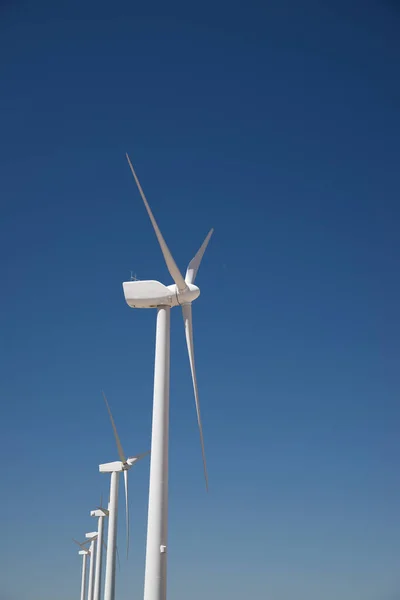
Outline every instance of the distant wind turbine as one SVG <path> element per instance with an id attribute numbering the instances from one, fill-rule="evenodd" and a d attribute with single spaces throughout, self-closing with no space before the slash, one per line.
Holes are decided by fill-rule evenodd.
<path id="1" fill-rule="evenodd" d="M 109 515 L 109 511 L 101 506 L 94 510 L 89 513 L 93 517 L 98 518 L 97 544 L 96 559 L 94 582 L 93 600 L 101 600 L 101 585 L 102 563 L 103 548 L 104 540 L 103 542 L 104 522 L 105 518 Z"/>
<path id="2" fill-rule="evenodd" d="M 89 579 L 88 586 L 88 600 L 93 600 L 94 585 L 95 567 L 96 542 L 98 536 L 98 532 L 92 532 L 84 534 L 90 543 L 89 549 L 90 553 Z"/>
<path id="3" fill-rule="evenodd" d="M 124 453 L 111 411 L 106 397 L 103 391 L 103 396 L 109 415 L 115 439 L 120 460 L 99 465 L 99 471 L 103 473 L 111 473 L 110 492 L 110 499 L 108 507 L 109 519 L 105 579 L 104 600 L 115 600 L 115 586 L 117 542 L 118 493 L 119 476 L 122 471 L 124 473 L 125 495 L 126 520 L 127 536 L 127 555 L 129 550 L 129 513 L 128 490 L 128 470 L 137 462 L 146 456 L 149 452 L 144 453 L 127 459 Z"/>
<path id="4" fill-rule="evenodd" d="M 73 540 L 80 548 L 79 553 L 82 557 L 82 566 L 81 587 L 81 591 L 80 600 L 86 600 L 86 586 L 87 560 L 90 555 L 90 551 L 85 546 L 88 542 L 88 540 L 82 543 L 77 541 L 73 539 Z"/>

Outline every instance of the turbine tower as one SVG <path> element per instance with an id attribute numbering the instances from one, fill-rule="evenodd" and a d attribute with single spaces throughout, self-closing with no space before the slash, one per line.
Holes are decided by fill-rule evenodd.
<path id="1" fill-rule="evenodd" d="M 166 600 L 168 492 L 168 458 L 169 412 L 170 356 L 170 308 L 181 305 L 182 309 L 187 346 L 192 377 L 206 486 L 208 491 L 208 480 L 196 374 L 194 356 L 192 316 L 192 302 L 200 295 L 200 290 L 194 283 L 201 261 L 213 231 L 209 232 L 199 250 L 188 266 L 184 280 L 170 252 L 154 217 L 128 155 L 126 155 L 132 173 L 143 201 L 157 238 L 169 272 L 175 284 L 167 286 L 155 280 L 123 282 L 124 297 L 128 305 L 133 308 L 157 308 L 153 404 L 152 436 L 147 537 L 144 600 Z"/>
<path id="2" fill-rule="evenodd" d="M 81 592 L 81 600 L 87 600 L 85 599 L 86 591 L 86 575 L 87 561 L 87 557 L 91 555 L 89 550 L 80 550 L 78 555 L 82 555 L 83 562 L 82 565 L 82 571 Z"/>
<path id="3" fill-rule="evenodd" d="M 82 557 L 82 568 L 81 585 L 81 589 L 80 600 L 86 600 L 86 583 L 87 561 L 89 555 L 90 557 L 90 551 L 84 545 L 88 543 L 88 539 L 87 541 L 81 543 L 73 539 L 73 540 L 80 548 L 79 553 Z"/>
<path id="4" fill-rule="evenodd" d="M 118 453 L 121 460 L 99 465 L 99 471 L 103 473 L 111 473 L 110 494 L 110 499 L 108 507 L 108 514 L 109 518 L 108 529 L 107 549 L 104 594 L 104 600 L 115 600 L 115 577 L 116 573 L 117 535 L 118 497 L 118 492 L 119 476 L 122 471 L 124 474 L 126 517 L 127 539 L 127 556 L 129 548 L 129 515 L 128 492 L 128 470 L 137 462 L 146 456 L 149 452 L 138 455 L 134 457 L 126 458 L 121 443 L 107 399 L 103 391 L 103 397 L 108 411 L 116 442 Z M 93 600 L 89 597 L 88 600 Z"/>
<path id="5" fill-rule="evenodd" d="M 98 518 L 97 545 L 96 560 L 94 581 L 93 600 L 101 600 L 101 583 L 102 561 L 103 547 L 104 519 L 108 516 L 109 512 L 108 510 L 100 506 L 99 508 L 90 512 L 90 516 Z"/>
<path id="6" fill-rule="evenodd" d="M 98 536 L 98 532 L 92 532 L 84 534 L 90 543 L 89 549 L 90 555 L 89 578 L 88 589 L 88 600 L 93 600 L 94 585 L 95 571 L 95 555 L 96 541 Z"/>

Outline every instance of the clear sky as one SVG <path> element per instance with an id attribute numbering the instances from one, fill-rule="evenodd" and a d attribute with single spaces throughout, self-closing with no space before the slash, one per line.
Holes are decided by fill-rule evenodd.
<path id="1" fill-rule="evenodd" d="M 0 448 L 2 457 L 0 515 L 0 600 L 70 600 L 80 593 L 80 559 L 71 540 L 96 527 L 89 513 L 108 492 L 109 478 L 98 473 L 98 463 L 118 459 L 100 389 L 106 391 L 127 454 L 146 451 L 150 444 L 155 312 L 128 309 L 120 285 L 131 276 L 171 281 L 124 156 L 128 150 L 173 255 L 183 272 L 211 226 L 216 229 L 196 279 L 203 293 L 194 306 L 196 355 L 211 489 L 206 496 L 189 368 L 180 313 L 173 310 L 172 328 L 169 598 L 176 600 L 240 600 L 250 598 L 276 600 L 395 600 L 400 597 L 399 362 L 399 263 L 400 5 L 394 0 L 272 0 L 256 2 L 112 2 L 84 0 L 64 2 L 3 0 L 0 5 L 0 205 L 1 308 L 0 315 Z M 130 471 L 132 550 L 127 564 L 124 555 L 124 521 L 121 502 L 119 537 L 121 564 L 117 585 L 118 599 L 142 598 L 149 466 L 148 459 Z"/>

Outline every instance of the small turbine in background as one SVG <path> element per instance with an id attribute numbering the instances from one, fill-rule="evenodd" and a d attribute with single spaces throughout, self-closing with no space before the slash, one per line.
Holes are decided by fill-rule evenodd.
<path id="1" fill-rule="evenodd" d="M 125 495 L 126 520 L 127 538 L 127 556 L 129 549 L 129 509 L 128 486 L 128 470 L 137 462 L 149 454 L 148 452 L 129 458 L 125 456 L 115 424 L 106 396 L 103 391 L 103 396 L 109 415 L 115 438 L 118 454 L 121 460 L 99 465 L 99 471 L 102 473 L 111 473 L 110 492 L 110 499 L 108 507 L 108 515 L 109 519 L 106 563 L 104 593 L 104 600 L 115 600 L 115 585 L 116 565 L 117 543 L 118 492 L 119 476 L 122 471 L 124 473 Z"/>

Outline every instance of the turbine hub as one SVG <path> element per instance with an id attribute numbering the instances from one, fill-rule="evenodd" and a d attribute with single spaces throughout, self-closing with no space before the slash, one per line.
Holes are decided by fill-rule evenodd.
<path id="1" fill-rule="evenodd" d="M 173 284 L 167 287 L 175 296 L 179 305 L 187 304 L 192 302 L 198 298 L 200 294 L 200 290 L 195 284 L 187 284 L 187 288 L 184 292 L 180 292 L 176 284 Z"/>

